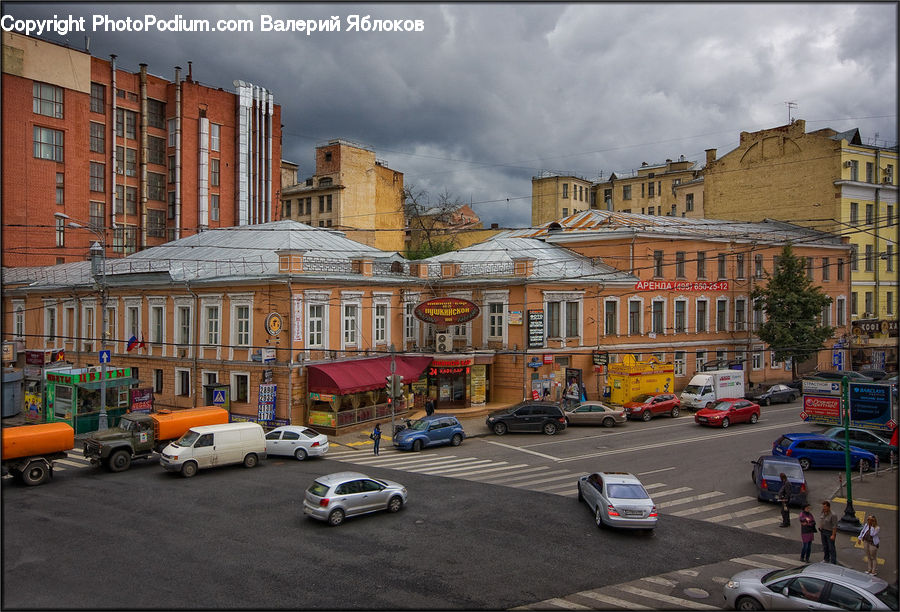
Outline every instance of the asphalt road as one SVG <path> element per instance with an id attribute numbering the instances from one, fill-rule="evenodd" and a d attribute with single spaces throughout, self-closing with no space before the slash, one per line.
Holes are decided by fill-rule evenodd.
<path id="1" fill-rule="evenodd" d="M 337 529 L 301 516 L 301 494 L 316 475 L 348 466 L 328 459 L 303 462 L 273 458 L 256 468 L 228 467 L 203 471 L 190 480 L 166 472 L 153 462 L 135 464 L 129 472 L 113 474 L 100 470 L 59 471 L 50 484 L 30 488 L 3 481 L 3 608 L 306 608 L 361 609 L 509 608 L 646 576 L 757 552 L 792 553 L 797 546 L 784 539 L 684 518 L 666 517 L 653 535 L 597 529 L 588 508 L 573 498 L 495 485 L 370 467 L 366 473 L 402 481 L 410 490 L 410 503 L 397 515 L 380 513 L 349 520 Z"/>

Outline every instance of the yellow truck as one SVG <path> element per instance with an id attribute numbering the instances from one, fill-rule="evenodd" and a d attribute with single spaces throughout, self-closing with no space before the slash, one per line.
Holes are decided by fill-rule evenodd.
<path id="1" fill-rule="evenodd" d="M 74 429 L 67 423 L 52 423 L 17 426 L 2 429 L 2 474 L 11 473 L 13 477 L 27 485 L 32 486 L 42 484 L 52 477 L 53 461 L 67 457 L 66 451 L 74 449 Z"/>
<path id="2" fill-rule="evenodd" d="M 653 356 L 648 361 L 637 361 L 630 355 L 626 355 L 622 363 L 613 363 L 608 366 L 607 384 L 610 388 L 609 403 L 617 405 L 623 405 L 628 402 L 643 394 L 674 392 L 674 364 L 663 363 Z"/>

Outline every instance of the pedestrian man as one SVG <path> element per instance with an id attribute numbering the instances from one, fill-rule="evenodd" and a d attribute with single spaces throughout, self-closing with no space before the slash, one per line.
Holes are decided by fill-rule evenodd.
<path id="1" fill-rule="evenodd" d="M 786 474 L 780 472 L 781 486 L 778 493 L 778 499 L 781 504 L 781 512 L 782 522 L 780 527 L 790 527 L 790 515 L 788 506 L 791 495 L 791 485 Z"/>
<path id="2" fill-rule="evenodd" d="M 836 564 L 836 554 L 835 541 L 837 530 L 838 519 L 831 511 L 831 505 L 829 501 L 822 501 L 822 512 L 819 522 L 819 528 L 824 554 L 824 562 L 829 563 Z"/>
<path id="3" fill-rule="evenodd" d="M 875 515 L 869 515 L 858 536 L 858 541 L 863 544 L 865 553 L 865 559 L 867 563 L 867 574 L 877 575 L 877 554 L 880 541 L 879 536 L 880 529 Z"/>
<path id="4" fill-rule="evenodd" d="M 425 407 L 426 415 L 429 416 L 433 415 L 435 411 L 434 402 L 432 398 L 428 398 L 425 403 Z"/>
<path id="5" fill-rule="evenodd" d="M 376 424 L 372 433 L 370 436 L 374 443 L 374 455 L 379 455 L 379 449 L 381 438 L 381 433 L 380 424 Z"/>

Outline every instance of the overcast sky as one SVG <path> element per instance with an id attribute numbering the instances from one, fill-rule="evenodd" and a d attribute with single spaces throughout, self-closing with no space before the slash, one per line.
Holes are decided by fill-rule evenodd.
<path id="1" fill-rule="evenodd" d="M 71 46 L 83 49 L 88 34 L 92 55 L 105 58 L 114 52 L 122 69 L 136 71 L 143 61 L 151 73 L 173 80 L 175 66 L 192 61 L 195 81 L 233 91 L 232 80 L 239 79 L 268 88 L 282 107 L 283 157 L 300 165 L 301 179 L 314 173 L 314 147 L 337 137 L 373 148 L 377 157 L 405 175 L 405 181 L 436 196 L 444 190 L 472 205 L 484 222 L 509 227 L 530 225 L 531 178 L 546 170 L 575 174 L 591 180 L 680 156 L 703 162 L 705 148 L 718 148 L 720 156 L 738 145 L 739 133 L 787 124 L 787 101 L 797 102 L 791 116 L 807 120 L 807 130 L 859 128 L 864 142 L 897 145 L 897 4 L 363 4 L 82 4 L 5 2 L 1 13 L 19 18 L 86 16 L 87 33 L 71 32 L 65 38 Z M 101 32 L 92 30 L 93 15 L 144 20 L 145 14 L 167 21 L 180 14 L 186 19 L 251 19 L 254 33 Z M 341 32 L 260 32 L 262 14 L 281 19 L 341 18 Z M 382 19 L 423 20 L 423 32 L 347 32 L 348 18 L 353 15 Z"/>

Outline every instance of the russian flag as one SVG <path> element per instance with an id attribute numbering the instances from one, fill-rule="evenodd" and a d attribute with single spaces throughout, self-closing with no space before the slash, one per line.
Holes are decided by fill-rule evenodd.
<path id="1" fill-rule="evenodd" d="M 138 345 L 138 340 L 133 334 L 128 341 L 127 348 L 126 350 L 129 352 Z"/>

